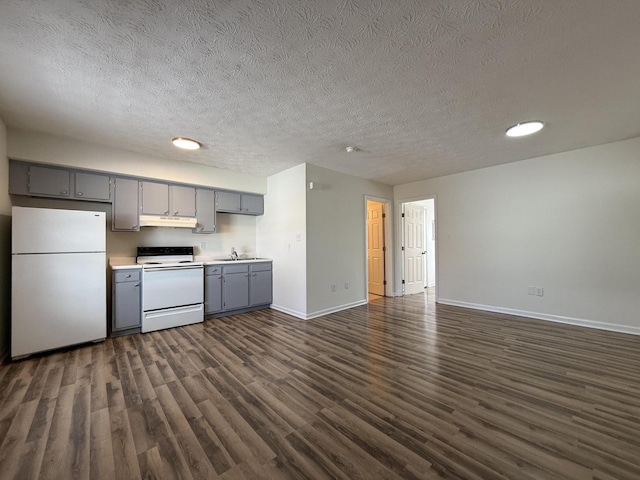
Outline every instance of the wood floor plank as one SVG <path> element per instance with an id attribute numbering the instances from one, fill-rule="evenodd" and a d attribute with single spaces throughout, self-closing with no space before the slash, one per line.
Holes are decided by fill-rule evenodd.
<path id="1" fill-rule="evenodd" d="M 271 480 L 308 479 L 490 479 L 638 480 L 640 471 L 640 337 L 435 304 L 430 289 L 426 295 L 374 299 L 368 304 L 304 322 L 272 309 L 209 320 L 201 324 L 123 337 L 35 356 L 0 366 L 0 477 L 10 479 L 71 479 L 207 478 Z"/>
<path id="2" fill-rule="evenodd" d="M 0 471 L 3 476 L 5 475 L 10 478 L 19 471 L 20 464 L 17 460 L 22 450 L 23 445 L 27 443 L 27 439 L 29 432 L 29 427 L 36 413 L 38 402 L 32 401 L 20 404 L 15 413 L 15 417 L 0 444 Z"/>
<path id="3" fill-rule="evenodd" d="M 90 467 L 89 478 L 109 480 L 116 480 L 115 473 L 115 461 L 113 451 L 109 411 L 106 407 L 102 409 L 91 412 L 90 435 Z"/>
<path id="4" fill-rule="evenodd" d="M 113 455 L 115 467 L 115 477 L 119 480 L 123 479 L 128 480 L 132 480 L 141 478 L 141 465 L 136 454 L 135 445 L 127 410 L 117 409 L 109 411 L 111 435 Z"/>

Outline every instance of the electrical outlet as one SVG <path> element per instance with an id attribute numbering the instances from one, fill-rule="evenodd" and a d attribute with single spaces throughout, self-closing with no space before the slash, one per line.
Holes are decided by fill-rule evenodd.
<path id="1" fill-rule="evenodd" d="M 202 250 L 206 250 L 206 242 L 200 242 L 200 249 Z"/>
<path id="2" fill-rule="evenodd" d="M 536 291 L 536 287 L 534 286 L 529 286 L 528 289 L 528 295 L 535 295 Z"/>
<path id="3" fill-rule="evenodd" d="M 349 289 L 349 283 L 347 282 L 344 283 L 344 288 L 347 289 Z"/>
<path id="4" fill-rule="evenodd" d="M 543 287 L 536 287 L 536 296 L 542 296 L 544 295 L 544 291 Z"/>
<path id="5" fill-rule="evenodd" d="M 331 292 L 336 292 L 336 284 L 331 284 Z"/>

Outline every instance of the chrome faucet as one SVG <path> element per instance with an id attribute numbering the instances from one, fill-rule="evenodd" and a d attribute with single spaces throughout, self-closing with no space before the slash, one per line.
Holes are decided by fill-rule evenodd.
<path id="1" fill-rule="evenodd" d="M 238 254 L 235 249 L 236 248 L 232 247 L 230 256 L 232 260 L 238 260 Z"/>

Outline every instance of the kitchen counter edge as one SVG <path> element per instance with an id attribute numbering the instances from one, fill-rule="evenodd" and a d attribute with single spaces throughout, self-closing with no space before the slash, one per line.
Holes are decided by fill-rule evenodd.
<path id="1" fill-rule="evenodd" d="M 230 260 L 212 259 L 206 259 L 196 258 L 196 262 L 197 261 L 203 262 L 204 265 L 225 265 L 242 264 L 253 263 L 270 262 L 274 261 L 270 258 L 246 259 L 235 260 L 231 261 Z"/>
<path id="2" fill-rule="evenodd" d="M 109 260 L 109 265 L 112 270 L 129 269 L 141 269 L 143 266 L 136 264 L 136 260 L 135 257 L 110 257 Z"/>

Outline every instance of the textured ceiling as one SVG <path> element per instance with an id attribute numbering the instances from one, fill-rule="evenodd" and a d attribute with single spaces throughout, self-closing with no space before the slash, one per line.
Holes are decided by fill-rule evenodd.
<path id="1" fill-rule="evenodd" d="M 123 1 L 119 0 L 2 0 L 0 7 L 0 117 L 9 126 L 119 146 L 137 152 L 266 176 L 306 162 L 389 184 L 397 184 L 634 137 L 640 135 L 640 1 L 636 0 L 451 0 L 447 1 L 335 0 Z M 547 121 L 547 128 L 532 137 L 507 140 L 503 131 L 511 124 L 530 119 Z M 206 147 L 198 152 L 180 152 L 169 143 L 172 136 L 198 138 Z M 361 150 L 347 155 L 345 146 L 354 144 Z"/>

